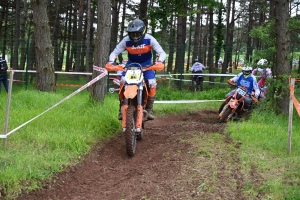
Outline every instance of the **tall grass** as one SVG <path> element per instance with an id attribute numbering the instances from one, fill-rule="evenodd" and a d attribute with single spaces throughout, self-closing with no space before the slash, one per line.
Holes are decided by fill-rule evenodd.
<path id="1" fill-rule="evenodd" d="M 117 94 L 107 94 L 103 103 L 96 103 L 91 100 L 87 91 L 82 91 L 69 99 L 8 136 L 5 147 L 0 145 L 0 186 L 1 194 L 5 194 L 7 199 L 15 199 L 22 189 L 34 189 L 39 187 L 39 181 L 46 179 L 68 166 L 72 166 L 81 161 L 83 155 L 87 154 L 92 146 L 97 142 L 121 133 L 121 126 L 117 118 L 119 104 Z M 238 122 L 230 122 L 227 126 L 227 132 L 233 138 L 234 142 L 241 142 L 242 146 L 239 150 L 243 170 L 250 171 L 254 166 L 265 181 L 264 186 L 257 186 L 253 183 L 248 183 L 245 188 L 245 193 L 257 193 L 262 190 L 268 199 L 297 199 L 300 195 L 300 175 L 299 168 L 300 160 L 299 156 L 300 146 L 299 140 L 300 119 L 295 111 L 293 119 L 293 134 L 292 151 L 290 155 L 287 154 L 287 117 L 283 115 L 277 115 L 270 110 L 263 107 L 255 109 L 249 120 Z M 26 90 L 14 86 L 12 96 L 9 123 L 9 131 L 19 126 L 48 109 L 76 90 L 60 88 L 56 93 L 39 92 L 30 87 Z M 194 93 L 184 89 L 180 92 L 175 85 L 167 82 L 160 84 L 157 93 L 157 100 L 172 100 L 193 99 L 218 100 L 223 99 L 225 94 L 231 90 L 228 86 L 221 85 L 212 87 L 206 84 L 205 91 Z M 193 112 L 197 110 L 217 109 L 221 102 L 211 102 L 207 103 L 179 104 L 154 104 L 155 115 L 162 115 L 174 113 Z M 0 98 L 1 107 L 0 112 L 4 126 L 5 107 L 7 100 L 7 94 L 2 92 Z"/>

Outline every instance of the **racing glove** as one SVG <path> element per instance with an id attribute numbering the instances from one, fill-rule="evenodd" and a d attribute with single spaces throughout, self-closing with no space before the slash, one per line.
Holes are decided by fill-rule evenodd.
<path id="1" fill-rule="evenodd" d="M 251 98 L 253 102 L 257 103 L 258 102 L 258 98 L 254 97 L 256 96 L 251 95 Z"/>
<path id="2" fill-rule="evenodd" d="M 115 63 L 113 61 L 109 61 L 105 66 L 106 70 L 109 72 L 115 71 L 114 68 Z"/>

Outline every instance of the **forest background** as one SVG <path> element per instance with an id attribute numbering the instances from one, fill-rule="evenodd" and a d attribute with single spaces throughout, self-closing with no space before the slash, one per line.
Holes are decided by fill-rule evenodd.
<path id="1" fill-rule="evenodd" d="M 216 1 L 212 0 L 145 0 L 138 1 L 126 0 L 101 0 L 97 1 L 89 0 L 30 0 L 7 0 L 0 3 L 1 20 L 0 24 L 1 54 L 8 57 L 10 68 L 18 70 L 36 69 L 36 88 L 41 91 L 56 92 L 56 80 L 55 71 L 93 72 L 93 76 L 87 78 L 87 82 L 101 72 L 93 71 L 93 65 L 103 67 L 108 60 L 108 55 L 119 41 L 126 35 L 126 27 L 129 21 L 136 18 L 142 19 L 147 27 L 147 32 L 157 38 L 167 53 L 166 68 L 167 72 L 181 73 L 188 70 L 195 58 L 209 67 L 209 73 L 226 73 L 228 68 L 230 73 L 242 59 L 247 63 L 255 64 L 258 59 L 266 58 L 276 78 L 271 84 L 276 87 L 271 91 L 276 91 L 274 102 L 278 110 L 288 114 L 288 78 L 291 74 L 291 62 L 293 58 L 300 59 L 298 54 L 299 44 L 299 1 L 253 0 L 249 1 L 239 0 Z M 102 101 L 106 92 L 106 79 L 104 78 L 90 88 L 91 95 L 94 99 Z M 221 57 L 224 61 L 222 69 L 218 72 L 217 61 Z M 23 79 L 28 76 L 17 72 L 16 79 Z M 216 77 L 209 77 L 210 84 L 214 84 Z M 79 75 L 74 75 L 74 79 L 79 79 Z M 122 54 L 117 60 L 122 61 Z"/>

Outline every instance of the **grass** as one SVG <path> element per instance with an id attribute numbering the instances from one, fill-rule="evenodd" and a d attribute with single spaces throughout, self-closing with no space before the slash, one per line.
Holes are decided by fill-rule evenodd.
<path id="1" fill-rule="evenodd" d="M 233 139 L 242 143 L 240 152 L 240 156 L 245 165 L 244 166 L 246 171 L 250 170 L 251 166 L 256 166 L 259 170 L 266 182 L 264 186 L 260 188 L 256 188 L 264 191 L 272 199 L 299 199 L 300 195 L 300 171 L 295 169 L 299 167 L 300 161 L 299 157 L 300 143 L 300 135 L 297 133 L 300 128 L 300 119 L 294 110 L 293 123 L 292 150 L 290 154 L 287 153 L 288 120 L 287 116 L 279 115 L 267 110 L 263 111 L 258 109 L 253 111 L 251 118 L 249 120 L 239 123 L 228 123 L 228 132 Z"/>
<path id="2" fill-rule="evenodd" d="M 37 189 L 40 181 L 46 179 L 68 166 L 72 166 L 81 161 L 83 157 L 97 141 L 106 139 L 120 133 L 121 126 L 116 117 L 118 113 L 118 105 L 117 94 L 107 94 L 103 103 L 96 103 L 90 100 L 89 94 L 86 90 L 77 94 L 60 105 L 50 110 L 10 135 L 6 140 L 6 145 L 0 147 L 0 191 L 2 196 L 6 194 L 6 199 L 15 199 L 22 189 Z M 287 117 L 283 115 L 277 115 L 270 110 L 254 109 L 251 119 L 239 123 L 231 122 L 227 124 L 227 131 L 234 141 L 243 143 L 238 151 L 244 171 L 249 171 L 254 165 L 263 177 L 265 184 L 259 187 L 249 182 L 245 188 L 245 193 L 263 191 L 268 199 L 297 199 L 300 195 L 300 174 L 299 170 L 300 160 L 299 156 L 300 147 L 298 130 L 300 130 L 300 118 L 294 111 L 293 124 L 292 149 L 291 154 L 287 154 Z M 51 93 L 38 92 L 31 85 L 26 91 L 22 85 L 13 88 L 8 131 L 12 130 L 35 117 L 54 105 L 77 89 L 60 87 L 55 94 Z M 180 92 L 172 83 L 169 88 L 168 81 L 159 84 L 157 94 L 157 100 L 205 99 L 210 100 L 216 100 L 223 99 L 225 94 L 231 89 L 226 85 L 217 85 L 213 87 L 206 84 L 205 91 L 196 93 L 190 92 L 185 88 Z M 211 102 L 207 103 L 179 104 L 155 104 L 155 114 L 162 115 L 174 113 L 191 112 L 198 110 L 217 109 L 221 102 Z M 2 92 L 0 96 L 0 105 L 6 105 L 7 99 L 7 94 Z M 6 106 L 1 106 L 0 115 L 5 116 Z M 200 151 L 196 154 L 209 154 L 208 150 Z"/>

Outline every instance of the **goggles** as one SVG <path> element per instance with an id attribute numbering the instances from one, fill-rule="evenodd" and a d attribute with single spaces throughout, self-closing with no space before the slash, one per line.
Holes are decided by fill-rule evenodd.
<path id="1" fill-rule="evenodd" d="M 128 34 L 130 38 L 137 39 L 141 37 L 143 35 L 139 32 L 129 32 Z"/>

